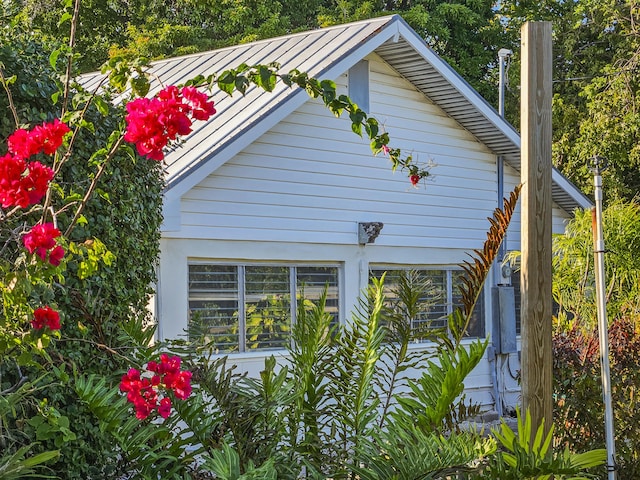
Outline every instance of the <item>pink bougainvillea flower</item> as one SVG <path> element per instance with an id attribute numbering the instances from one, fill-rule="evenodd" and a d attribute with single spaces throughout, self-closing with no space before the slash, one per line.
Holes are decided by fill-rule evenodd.
<path id="1" fill-rule="evenodd" d="M 64 255 L 64 250 L 61 246 L 56 246 L 56 238 L 60 236 L 61 232 L 51 223 L 46 223 L 36 225 L 27 233 L 22 238 L 23 244 L 29 253 L 34 253 L 43 261 L 47 261 L 47 256 L 49 256 L 48 261 L 55 266 L 59 265 Z"/>
<path id="2" fill-rule="evenodd" d="M 131 368 L 122 378 L 120 385 L 120 390 L 123 392 L 127 392 L 139 390 L 141 385 L 140 373 L 141 372 L 134 368 Z"/>
<path id="3" fill-rule="evenodd" d="M 190 396 L 192 392 L 191 381 L 192 373 L 189 371 L 181 371 L 176 377 L 174 381 L 172 386 L 175 396 L 180 399 L 185 400 Z"/>
<path id="4" fill-rule="evenodd" d="M 59 266 L 63 257 L 64 257 L 65 252 L 64 248 L 60 246 L 56 246 L 50 251 L 49 256 L 49 261 L 51 265 L 55 266 Z"/>
<path id="5" fill-rule="evenodd" d="M 40 152 L 40 145 L 31 133 L 24 129 L 18 129 L 8 137 L 7 141 L 8 147 L 8 151 L 16 157 L 23 160 L 28 158 Z"/>
<path id="6" fill-rule="evenodd" d="M 208 100 L 208 97 L 205 93 L 201 92 L 194 87 L 183 87 L 181 92 L 187 104 L 191 109 L 191 113 L 194 119 L 206 121 L 214 114 L 216 113 L 213 102 Z"/>
<path id="7" fill-rule="evenodd" d="M 161 160 L 165 157 L 163 150 L 168 144 L 179 136 L 191 133 L 192 118 L 198 120 L 206 120 L 215 112 L 213 102 L 209 102 L 206 95 L 198 91 L 193 87 L 186 87 L 179 89 L 173 85 L 162 89 L 153 99 L 143 98 L 136 99 L 127 104 L 126 127 L 124 140 L 135 145 L 139 154 L 153 160 Z"/>
<path id="8" fill-rule="evenodd" d="M 54 176 L 54 171 L 50 168 L 38 162 L 32 162 L 27 165 L 28 171 L 27 175 L 22 178 L 22 187 L 27 193 L 30 205 L 38 203 L 46 193 L 50 182 Z"/>
<path id="9" fill-rule="evenodd" d="M 41 329 L 46 326 L 51 330 L 59 330 L 61 326 L 60 321 L 59 313 L 48 306 L 38 308 L 34 311 L 33 318 L 31 324 L 34 329 Z"/>
<path id="10" fill-rule="evenodd" d="M 417 186 L 420 181 L 421 177 L 417 174 L 414 174 L 409 177 L 410 181 L 413 186 Z"/>
<path id="11" fill-rule="evenodd" d="M 25 163 L 25 160 L 9 154 L 0 157 L 0 205 L 4 208 L 8 208 L 16 206 L 23 208 L 39 202 L 46 193 L 48 186 L 54 175 L 54 171 L 38 162 Z"/>
<path id="12" fill-rule="evenodd" d="M 158 412 L 164 419 L 168 418 L 171 412 L 171 400 L 169 397 L 165 397 L 160 400 L 159 408 L 158 406 Z"/>
<path id="13" fill-rule="evenodd" d="M 26 164 L 24 160 L 10 154 L 0 157 L 0 203 L 4 209 L 15 206 L 19 206 L 25 209 L 29 204 L 29 197 L 26 191 L 22 187 L 22 181 L 23 173 L 26 168 Z"/>
<path id="14" fill-rule="evenodd" d="M 165 419 L 171 414 L 171 399 L 166 395 L 172 391 L 176 398 L 183 400 L 187 399 L 192 393 L 191 381 L 192 375 L 190 371 L 180 371 L 181 359 L 177 356 L 170 356 L 163 353 L 160 357 L 160 362 L 148 361 L 146 368 L 149 376 L 145 376 L 135 369 L 130 369 L 122 378 L 120 385 L 120 390 L 127 393 L 127 400 L 133 404 L 137 419 L 144 420 L 155 410 Z"/>
<path id="15" fill-rule="evenodd" d="M 70 131 L 69 127 L 58 119 L 56 119 L 50 123 L 45 123 L 40 127 L 35 127 L 34 130 L 39 129 L 42 149 L 46 155 L 53 155 L 60 146 L 62 145 L 64 137 Z"/>
<path id="16" fill-rule="evenodd" d="M 69 127 L 58 119 L 56 119 L 52 122 L 44 123 L 35 127 L 30 131 L 23 129 L 16 130 L 7 140 L 9 152 L 21 159 L 27 159 L 34 155 L 44 151 L 45 154 L 50 155 L 54 154 L 58 148 L 62 145 L 64 137 L 70 130 Z"/>
<path id="17" fill-rule="evenodd" d="M 388 155 L 390 151 L 390 148 L 386 145 L 382 145 L 381 150 L 382 151 L 384 155 Z"/>

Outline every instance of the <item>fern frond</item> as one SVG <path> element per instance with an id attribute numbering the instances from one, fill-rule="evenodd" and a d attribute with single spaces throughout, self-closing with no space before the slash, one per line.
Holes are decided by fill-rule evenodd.
<path id="1" fill-rule="evenodd" d="M 354 313 L 350 324 L 344 328 L 343 334 L 336 341 L 337 346 L 328 388 L 332 397 L 337 401 L 332 405 L 333 415 L 333 427 L 339 440 L 338 456 L 342 457 L 344 461 L 351 461 L 349 452 L 357 449 L 362 440 L 368 436 L 378 416 L 379 397 L 375 392 L 375 378 L 378 373 L 378 361 L 383 353 L 384 330 L 379 326 L 384 303 L 383 287 L 380 281 L 374 280 L 365 298 L 360 300 L 359 306 Z"/>
<path id="2" fill-rule="evenodd" d="M 492 439 L 484 438 L 477 432 L 452 433 L 445 437 L 436 432 L 423 430 L 417 426 L 394 424 L 385 432 L 381 432 L 380 437 L 368 444 L 361 457 L 358 466 L 353 468 L 359 478 L 370 480 L 407 479 L 418 480 L 454 478 L 456 474 L 474 471 L 480 464 L 481 460 L 494 452 L 496 447 L 495 443 Z"/>

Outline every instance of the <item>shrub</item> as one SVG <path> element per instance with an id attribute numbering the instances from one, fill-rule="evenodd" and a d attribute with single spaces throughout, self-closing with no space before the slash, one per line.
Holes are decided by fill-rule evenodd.
<path id="1" fill-rule="evenodd" d="M 584 330 L 575 324 L 570 330 L 556 332 L 553 339 L 554 359 L 554 419 L 557 440 L 574 451 L 605 447 L 604 418 L 599 350 L 599 339 L 597 330 Z M 631 479 L 640 477 L 640 405 L 636 399 L 640 382 L 640 334 L 635 322 L 627 318 L 613 320 L 609 329 L 610 366 L 617 462 L 619 466 L 619 478 Z"/>

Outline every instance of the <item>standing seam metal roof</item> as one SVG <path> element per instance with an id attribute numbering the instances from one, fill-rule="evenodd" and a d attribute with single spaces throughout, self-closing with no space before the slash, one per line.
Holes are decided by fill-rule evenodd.
<path id="1" fill-rule="evenodd" d="M 285 73 L 295 68 L 317 78 L 335 78 L 373 51 L 492 151 L 516 169 L 520 170 L 520 138 L 516 130 L 441 58 L 437 56 L 400 16 L 393 15 L 260 41 L 232 47 L 153 62 L 150 70 L 153 93 L 168 84 L 180 84 L 197 75 L 205 76 L 238 66 L 242 63 L 253 64 L 277 62 Z M 255 87 L 250 88 L 242 98 L 237 95 L 232 98 L 217 90 L 212 96 L 218 112 L 210 121 L 195 123 L 193 133 L 166 155 L 167 189 L 184 192 L 290 113 L 309 99 L 304 91 L 279 84 L 273 92 L 267 93 Z M 590 200 L 554 168 L 552 192 L 554 201 L 567 212 L 592 206 Z M 80 78 L 89 90 L 101 78 L 99 73 Z"/>

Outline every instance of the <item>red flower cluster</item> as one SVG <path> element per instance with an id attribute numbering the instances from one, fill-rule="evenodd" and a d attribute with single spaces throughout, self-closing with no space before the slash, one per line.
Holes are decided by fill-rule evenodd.
<path id="1" fill-rule="evenodd" d="M 181 360 L 178 356 L 170 357 L 166 354 L 161 354 L 160 363 L 150 361 L 147 365 L 147 371 L 153 374 L 149 377 L 141 377 L 141 373 L 136 369 L 130 369 L 122 378 L 120 385 L 120 390 L 127 393 L 127 400 L 134 405 L 136 416 L 139 420 L 145 420 L 156 408 L 161 417 L 166 419 L 171 413 L 171 399 L 166 395 L 158 401 L 158 392 L 160 388 L 173 392 L 176 397 L 183 400 L 189 397 L 192 391 L 191 382 L 192 375 L 190 371 L 180 371 Z"/>
<path id="2" fill-rule="evenodd" d="M 192 87 L 183 87 L 179 89 L 173 85 L 162 90 L 153 98 L 139 98 L 127 103 L 126 108 L 128 113 L 125 118 L 127 125 L 124 140 L 135 144 L 139 154 L 153 160 L 160 160 L 164 158 L 163 148 L 171 141 L 175 140 L 178 135 L 185 135 L 191 132 L 192 118 L 198 120 L 207 120 L 216 112 L 213 101 L 208 101 L 207 95 Z"/>
<path id="3" fill-rule="evenodd" d="M 31 326 L 35 329 L 41 329 L 46 326 L 51 330 L 59 330 L 61 325 L 60 324 L 60 320 L 59 313 L 48 306 L 37 308 L 34 312 L 34 317 L 31 322 Z"/>
<path id="4" fill-rule="evenodd" d="M 414 174 L 409 176 L 410 181 L 413 186 L 417 186 L 420 181 L 421 178 L 419 174 Z"/>
<path id="5" fill-rule="evenodd" d="M 0 158 L 0 205 L 4 208 L 17 206 L 25 208 L 40 201 L 45 194 L 49 184 L 54 175 L 53 170 L 37 161 L 29 162 L 28 159 L 32 156 L 42 152 L 48 155 L 55 153 L 62 143 L 64 135 L 70 131 L 67 125 L 57 119 L 50 123 L 45 123 L 35 127 L 30 131 L 23 129 L 16 130 L 8 139 L 8 153 Z"/>
<path id="6" fill-rule="evenodd" d="M 36 224 L 28 233 L 24 235 L 22 239 L 24 247 L 32 254 L 35 252 L 42 261 L 47 261 L 47 257 L 50 264 L 58 266 L 65 253 L 64 249 L 60 246 L 56 246 L 56 238 L 62 234 L 52 223 Z"/>
<path id="7" fill-rule="evenodd" d="M 36 154 L 43 152 L 48 155 L 53 155 L 62 144 L 64 136 L 70 131 L 69 127 L 56 118 L 53 122 L 40 125 L 35 127 L 30 131 L 22 129 L 16 130 L 8 139 L 8 151 L 20 159 L 27 159 Z"/>

